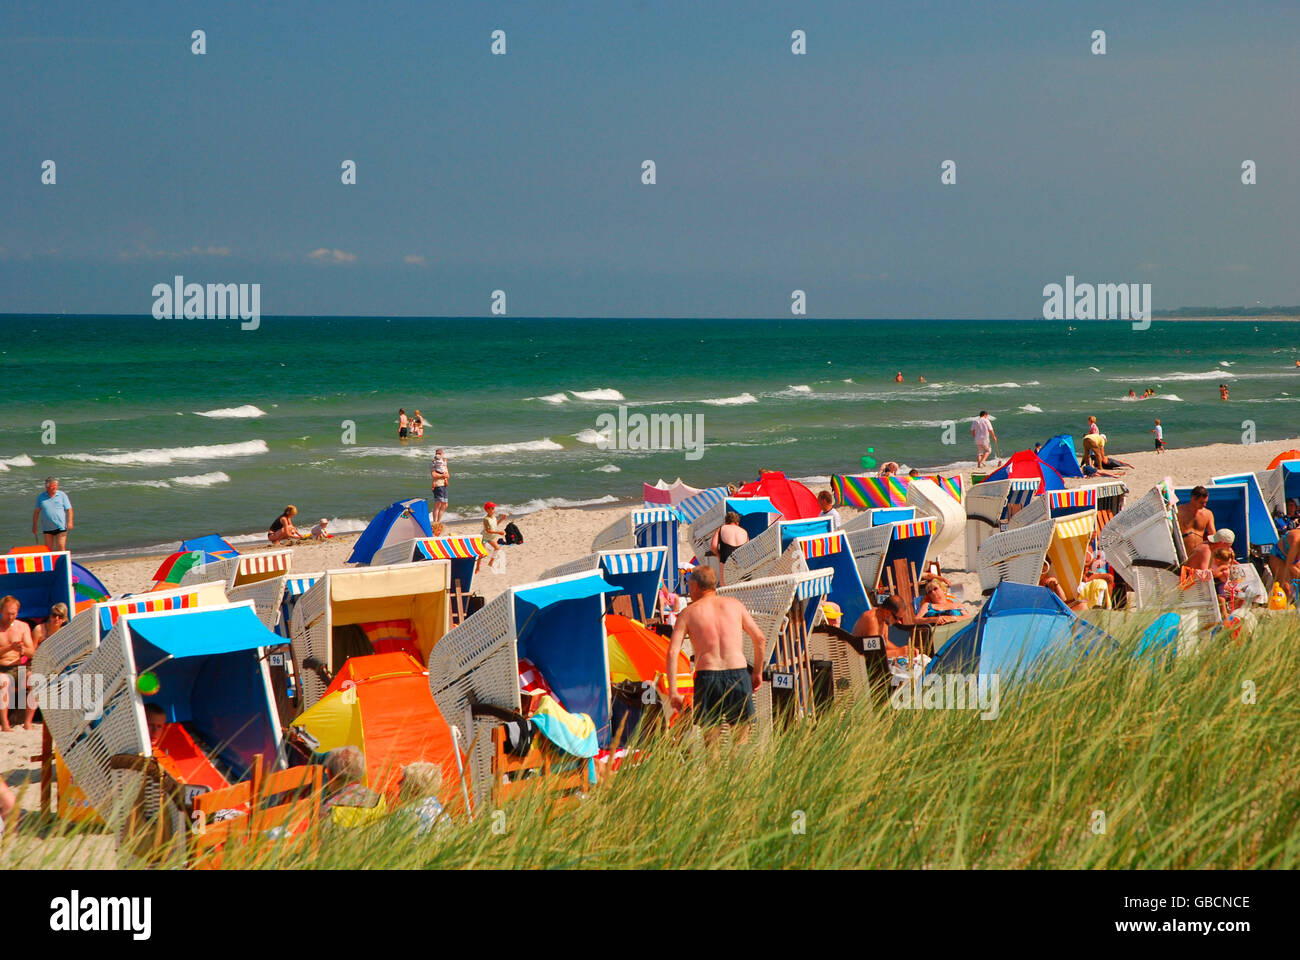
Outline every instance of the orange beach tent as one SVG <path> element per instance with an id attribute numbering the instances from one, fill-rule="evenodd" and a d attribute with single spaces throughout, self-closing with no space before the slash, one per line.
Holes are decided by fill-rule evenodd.
<path id="1" fill-rule="evenodd" d="M 460 774 L 452 732 L 432 699 L 427 672 L 417 660 L 402 651 L 349 658 L 341 667 L 321 699 L 292 723 L 318 740 L 320 753 L 348 745 L 359 747 L 365 755 L 368 787 L 391 796 L 400 788 L 402 766 L 419 761 L 440 764 L 443 772 L 443 785 L 438 797 L 446 807 L 460 792 Z"/>

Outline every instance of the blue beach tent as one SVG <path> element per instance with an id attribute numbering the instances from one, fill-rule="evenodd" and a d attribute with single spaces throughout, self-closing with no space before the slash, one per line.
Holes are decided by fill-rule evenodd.
<path id="1" fill-rule="evenodd" d="M 1083 473 L 1079 463 L 1079 459 L 1072 436 L 1068 434 L 1061 434 L 1051 438 L 1042 445 L 1038 451 L 1038 457 L 1058 472 L 1063 478 L 1082 477 Z"/>
<path id="2" fill-rule="evenodd" d="M 231 559 L 239 555 L 238 551 L 219 534 L 213 534 L 182 541 L 180 548 L 180 552 L 204 552 L 204 563 Z"/>
<path id="3" fill-rule="evenodd" d="M 423 497 L 395 502 L 382 510 L 371 521 L 356 542 L 347 563 L 369 564 L 374 554 L 381 548 L 409 540 L 432 537 L 432 532 L 427 501 Z"/>
<path id="4" fill-rule="evenodd" d="M 1004 680 L 1027 676 L 1036 665 L 1058 656 L 1077 658 L 1099 649 L 1118 650 L 1118 644 L 1107 633 L 1077 617 L 1054 592 L 1042 587 L 1004 582 L 995 588 L 987 601 L 970 623 L 951 637 L 935 655 L 927 668 L 927 673 L 958 673 L 1001 674 Z"/>

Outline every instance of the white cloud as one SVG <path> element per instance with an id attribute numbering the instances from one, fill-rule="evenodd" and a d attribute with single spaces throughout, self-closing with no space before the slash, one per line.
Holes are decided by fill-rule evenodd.
<path id="1" fill-rule="evenodd" d="M 179 251 L 157 250 L 142 246 L 132 250 L 120 250 L 117 255 L 118 259 L 123 261 L 169 259 L 181 259 L 206 256 L 215 257 L 230 257 L 231 249 L 226 246 L 210 245 L 203 247 L 194 244 L 187 250 Z"/>
<path id="2" fill-rule="evenodd" d="M 408 254 L 403 259 L 406 264 L 416 265 L 425 264 L 425 259 L 422 255 Z"/>
<path id="3" fill-rule="evenodd" d="M 317 262 L 340 263 L 354 262 L 357 259 L 356 254 L 336 249 L 331 249 L 322 247 L 315 250 L 308 254 L 308 258 Z"/>

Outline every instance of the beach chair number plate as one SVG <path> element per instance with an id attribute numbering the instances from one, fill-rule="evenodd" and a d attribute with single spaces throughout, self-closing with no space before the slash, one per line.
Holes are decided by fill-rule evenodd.
<path id="1" fill-rule="evenodd" d="M 863 642 L 864 646 L 862 647 L 867 651 L 877 651 L 882 649 L 881 637 L 866 637 Z"/>
<path id="2" fill-rule="evenodd" d="M 794 690 L 794 677 L 793 672 L 787 671 L 779 672 L 774 670 L 771 680 L 773 689 L 784 690 Z"/>
<path id="3" fill-rule="evenodd" d="M 284 667 L 284 654 L 271 654 L 269 657 L 269 662 L 270 666 L 279 667 Z"/>

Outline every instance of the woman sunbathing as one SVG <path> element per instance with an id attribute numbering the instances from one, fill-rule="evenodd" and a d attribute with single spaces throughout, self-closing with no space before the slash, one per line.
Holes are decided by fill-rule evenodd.
<path id="1" fill-rule="evenodd" d="M 918 616 L 921 620 L 929 622 L 949 623 L 969 616 L 968 612 L 962 609 L 955 599 L 948 594 L 943 585 L 938 579 L 930 579 L 923 588 L 922 601 Z"/>

